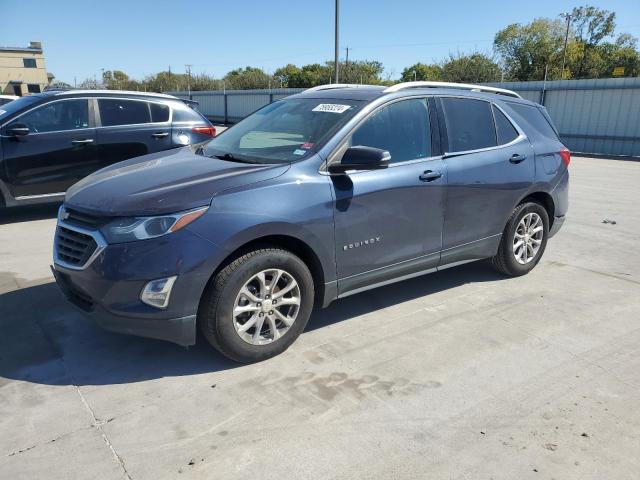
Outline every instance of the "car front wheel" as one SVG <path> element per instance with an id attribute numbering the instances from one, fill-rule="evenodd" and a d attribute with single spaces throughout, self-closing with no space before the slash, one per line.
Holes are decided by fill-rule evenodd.
<path id="1" fill-rule="evenodd" d="M 200 306 L 198 322 L 201 330 L 207 340 L 224 355 L 238 362 L 249 363 L 270 358 L 286 350 L 303 331 L 313 308 L 314 290 L 312 276 L 304 262 L 290 252 L 277 248 L 261 248 L 246 253 L 225 266 L 214 278 L 205 292 Z"/>

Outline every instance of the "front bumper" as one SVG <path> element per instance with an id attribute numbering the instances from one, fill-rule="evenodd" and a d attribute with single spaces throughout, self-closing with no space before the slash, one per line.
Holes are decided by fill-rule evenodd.
<path id="1" fill-rule="evenodd" d="M 114 332 L 169 341 L 180 345 L 187 346 L 195 344 L 196 338 L 196 314 L 178 318 L 161 319 L 126 317 L 110 312 L 98 304 L 93 304 L 92 300 L 83 292 L 79 291 L 66 273 L 59 271 L 52 267 L 53 272 L 56 282 L 68 300 L 83 312 L 82 313 L 103 329 Z"/>
<path id="2" fill-rule="evenodd" d="M 57 283 L 67 299 L 98 325 L 107 330 L 128 334 L 165 340 L 185 346 L 194 344 L 196 337 L 196 315 L 201 296 L 212 273 L 225 256 L 225 252 L 214 244 L 191 232 L 186 228 L 175 233 L 158 238 L 125 244 L 107 245 L 92 262 L 82 269 L 73 269 L 54 261 L 53 271 Z M 174 275 L 178 276 L 172 290 L 169 304 L 166 309 L 159 309 L 143 303 L 140 299 L 140 292 L 149 281 Z"/>

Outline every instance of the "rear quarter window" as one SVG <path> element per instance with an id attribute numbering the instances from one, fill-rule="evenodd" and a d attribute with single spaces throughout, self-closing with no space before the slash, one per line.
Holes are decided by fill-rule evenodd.
<path id="1" fill-rule="evenodd" d="M 509 143 L 516 139 L 519 135 L 517 131 L 508 118 L 504 115 L 500 109 L 493 105 L 493 111 L 495 120 L 498 144 L 499 145 L 504 145 Z"/>
<path id="2" fill-rule="evenodd" d="M 532 130 L 540 136 L 552 140 L 559 141 L 558 135 L 555 129 L 544 115 L 542 111 L 537 107 L 523 104 L 517 104 L 509 102 L 508 104 L 511 109 L 527 123 L 524 126 L 526 130 Z"/>
<path id="3" fill-rule="evenodd" d="M 150 106 L 152 122 L 168 122 L 170 115 L 170 109 L 168 105 L 157 103 L 150 103 Z"/>

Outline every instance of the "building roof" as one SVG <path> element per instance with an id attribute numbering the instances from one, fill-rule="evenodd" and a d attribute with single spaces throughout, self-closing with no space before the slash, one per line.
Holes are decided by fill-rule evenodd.
<path id="1" fill-rule="evenodd" d="M 32 53 L 43 53 L 43 52 L 42 48 L 26 47 L 18 47 L 0 46 L 0 51 L 5 52 L 11 52 Z"/>

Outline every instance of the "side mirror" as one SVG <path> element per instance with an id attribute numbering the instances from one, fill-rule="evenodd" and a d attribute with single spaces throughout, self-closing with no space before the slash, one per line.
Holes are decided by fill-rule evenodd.
<path id="1" fill-rule="evenodd" d="M 329 165 L 328 169 L 330 173 L 344 173 L 349 170 L 374 170 L 387 168 L 391 157 L 388 151 L 376 148 L 364 146 L 352 146 L 346 150 L 342 157 L 341 161 Z"/>
<path id="2" fill-rule="evenodd" d="M 7 135 L 19 137 L 20 136 L 25 136 L 29 134 L 30 130 L 26 125 L 17 123 L 12 125 L 6 130 Z"/>

